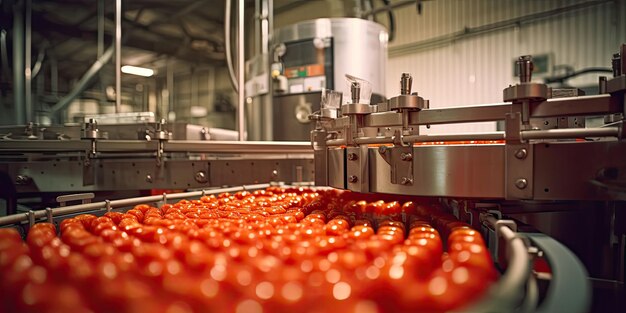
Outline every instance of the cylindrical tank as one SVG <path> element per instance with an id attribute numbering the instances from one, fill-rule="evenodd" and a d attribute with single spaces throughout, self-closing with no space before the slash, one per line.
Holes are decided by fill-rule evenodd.
<path id="1" fill-rule="evenodd" d="M 345 78 L 346 74 L 371 82 L 371 102 L 375 104 L 384 99 L 385 77 L 387 54 L 388 33 L 383 26 L 372 21 L 354 18 L 324 18 L 301 22 L 275 30 L 272 36 L 268 59 L 272 78 L 271 103 L 265 103 L 264 96 L 250 98 L 246 108 L 248 136 L 250 140 L 307 141 L 314 126 L 307 116 L 320 109 L 321 89 L 332 89 L 342 92 L 345 98 L 350 98 L 350 90 Z"/>
<path id="2" fill-rule="evenodd" d="M 321 61 L 325 63 L 325 70 L 332 70 L 332 77 L 328 77 L 329 72 L 323 71 L 327 78 L 323 87 L 340 91 L 345 95 L 349 95 L 350 91 L 348 86 L 345 82 L 345 75 L 347 74 L 361 78 L 370 82 L 373 93 L 384 96 L 387 54 L 388 32 L 382 25 L 372 21 L 355 18 L 325 18 L 307 21 L 284 27 L 275 31 L 273 35 L 270 53 L 274 53 L 275 62 L 281 51 L 276 50 L 284 49 L 280 58 L 290 82 L 289 89 L 285 93 L 290 94 L 313 91 L 321 85 L 316 85 L 309 90 L 310 85 L 303 83 L 302 90 L 296 83 L 292 84 L 287 71 L 292 68 L 299 67 L 305 67 L 305 73 L 299 72 L 297 76 L 308 75 L 304 77 L 313 76 L 310 72 L 306 72 L 306 67 Z M 331 59 L 325 58 L 321 55 L 332 57 Z"/>

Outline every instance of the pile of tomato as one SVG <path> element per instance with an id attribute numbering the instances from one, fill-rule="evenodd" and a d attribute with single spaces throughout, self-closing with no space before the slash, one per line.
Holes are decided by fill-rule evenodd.
<path id="1" fill-rule="evenodd" d="M 86 214 L 63 220 L 58 226 L 48 223 L 37 223 L 31 227 L 25 241 L 14 228 L 0 229 L 0 312 L 235 312 L 239 313 L 284 312 L 436 312 L 461 307 L 480 297 L 496 278 L 497 274 L 481 236 L 467 225 L 432 205 L 404 202 L 376 200 L 372 196 L 342 191 L 295 188 L 269 188 L 265 190 L 203 197 L 199 200 L 184 200 L 158 208 L 141 204 L 125 212 L 109 212 L 100 217 Z"/>

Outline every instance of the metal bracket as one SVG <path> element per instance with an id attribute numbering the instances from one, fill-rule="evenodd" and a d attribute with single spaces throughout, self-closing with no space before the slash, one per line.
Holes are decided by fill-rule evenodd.
<path id="1" fill-rule="evenodd" d="M 505 114 L 505 138 L 507 143 L 522 143 L 521 134 L 521 112 L 515 112 L 513 113 L 509 113 Z"/>
<path id="2" fill-rule="evenodd" d="M 76 194 L 62 195 L 57 197 L 56 200 L 59 204 L 59 206 L 63 207 L 65 206 L 67 202 L 75 201 L 79 201 L 83 204 L 91 203 L 91 200 L 95 197 L 95 193 L 79 193 L 81 194 Z"/>
<path id="3" fill-rule="evenodd" d="M 369 177 L 368 154 L 368 148 L 367 144 L 362 146 L 354 147 L 346 147 L 346 159 L 345 163 L 346 165 L 347 189 L 358 192 L 369 192 Z"/>
<path id="4" fill-rule="evenodd" d="M 328 179 L 328 150 L 326 144 L 326 140 L 327 132 L 322 129 L 316 129 L 311 132 L 311 141 L 314 154 L 315 180 L 315 184 L 318 186 L 326 186 L 329 184 Z"/>
<path id="5" fill-rule="evenodd" d="M 46 218 L 48 223 L 53 223 L 53 210 L 49 207 L 48 207 L 45 209 L 46 213 Z"/>
<path id="6" fill-rule="evenodd" d="M 35 216 L 35 212 L 33 210 L 29 210 L 27 214 L 28 218 L 29 227 L 32 227 L 35 223 L 36 219 Z"/>
<path id="7" fill-rule="evenodd" d="M 534 195 L 534 163 L 533 144 L 507 144 L 505 148 L 505 195 L 506 199 L 533 199 Z"/>
<path id="8" fill-rule="evenodd" d="M 391 182 L 393 184 L 398 184 L 410 186 L 413 185 L 414 180 L 413 151 L 413 147 L 409 146 L 397 146 L 390 149 L 391 150 L 390 154 Z"/>
<path id="9" fill-rule="evenodd" d="M 165 119 L 161 119 L 159 123 L 156 124 L 156 128 L 154 133 L 154 137 L 158 140 L 156 155 L 157 166 L 159 167 L 163 164 L 163 160 L 164 148 L 165 142 L 169 140 L 172 134 L 166 130 L 165 127 L 166 122 Z"/>
<path id="10" fill-rule="evenodd" d="M 500 226 L 502 226 L 509 227 L 513 232 L 517 232 L 517 227 L 516 223 L 512 220 L 507 220 L 501 219 L 497 221 L 496 220 L 495 227 L 494 225 L 495 229 L 496 237 L 499 238 L 500 236 Z"/>

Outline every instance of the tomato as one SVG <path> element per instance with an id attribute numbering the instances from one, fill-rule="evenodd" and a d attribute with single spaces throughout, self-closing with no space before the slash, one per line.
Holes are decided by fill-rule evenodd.
<path id="1" fill-rule="evenodd" d="M 149 205 L 138 205 L 124 213 L 109 212 L 100 217 L 84 214 L 62 221 L 58 238 L 53 224 L 40 223 L 33 226 L 24 242 L 17 231 L 0 229 L 0 303 L 4 303 L 0 310 L 53 312 L 58 311 L 164 312 L 249 311 L 261 310 L 265 312 L 306 311 L 382 312 L 393 311 L 414 311 L 425 312 L 455 309 L 477 297 L 487 289 L 497 276 L 481 235 L 435 205 L 405 197 L 356 193 L 344 191 L 270 187 L 265 190 L 203 197 L 199 200 L 183 200 L 156 208 Z M 442 238 L 446 239 L 448 252 L 444 253 Z"/>
<path id="2" fill-rule="evenodd" d="M 49 223 L 39 223 L 32 226 L 27 236 L 27 242 L 30 247 L 34 249 L 39 249 L 49 243 L 52 239 L 56 237 L 56 231 L 54 225 Z"/>

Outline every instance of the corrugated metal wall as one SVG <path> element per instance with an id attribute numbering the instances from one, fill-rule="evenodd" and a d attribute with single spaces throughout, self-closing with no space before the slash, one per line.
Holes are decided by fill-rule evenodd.
<path id="1" fill-rule="evenodd" d="M 502 89 L 518 81 L 513 76 L 513 62 L 519 55 L 549 53 L 554 65 L 568 65 L 577 70 L 589 67 L 610 67 L 611 54 L 616 52 L 620 43 L 626 42 L 626 0 L 611 1 L 515 0 L 436 0 L 424 2 L 423 14 L 418 15 L 413 5 L 396 10 L 397 29 L 396 38 L 390 45 L 386 88 L 388 97 L 399 93 L 399 79 L 402 72 L 411 72 L 414 78 L 413 90 L 429 100 L 432 108 L 502 102 Z M 475 124 L 436 126 L 422 133 L 481 131 L 492 131 L 496 129 L 495 123 L 475 123 Z M 579 87 L 597 84 L 597 73 L 570 80 L 568 84 Z M 492 27 L 498 26 L 496 30 L 480 31 Z"/>

